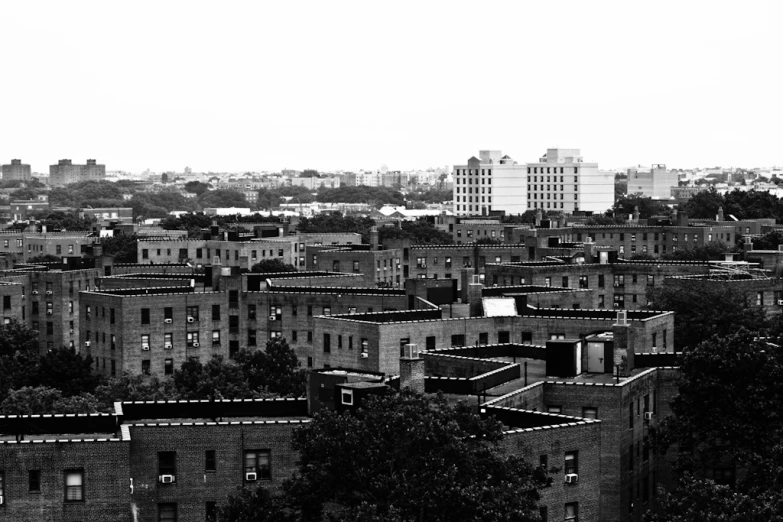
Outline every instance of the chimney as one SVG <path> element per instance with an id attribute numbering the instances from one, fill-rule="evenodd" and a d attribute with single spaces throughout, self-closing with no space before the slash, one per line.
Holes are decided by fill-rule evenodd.
<path id="1" fill-rule="evenodd" d="M 379 250 L 379 234 L 377 226 L 372 226 L 370 232 L 370 236 L 371 250 L 375 251 Z"/>
<path id="2" fill-rule="evenodd" d="M 470 317 L 477 317 L 482 315 L 482 292 L 484 285 L 480 283 L 480 275 L 472 275 L 470 278 L 470 282 L 467 289 L 467 298 L 468 300 Z"/>
<path id="3" fill-rule="evenodd" d="M 425 391 L 425 366 L 424 359 L 421 357 L 416 344 L 406 344 L 404 347 L 404 355 L 400 359 L 400 391 L 407 389 L 422 395 Z"/>
<path id="4" fill-rule="evenodd" d="M 673 226 L 674 225 L 675 226 L 679 224 L 678 217 L 678 211 L 676 208 L 672 210 L 671 221 Z"/>
<path id="5" fill-rule="evenodd" d="M 637 204 L 635 207 L 634 205 L 633 216 L 633 220 L 634 222 L 638 222 L 640 217 L 639 208 Z"/>
<path id="6" fill-rule="evenodd" d="M 724 211 L 721 205 L 718 210 L 718 214 L 717 215 L 716 220 L 720 222 L 724 221 Z"/>
<path id="7" fill-rule="evenodd" d="M 210 229 L 210 236 L 212 240 L 219 240 L 219 228 L 216 220 L 213 220 Z"/>
<path id="8" fill-rule="evenodd" d="M 46 234 L 47 232 L 47 225 L 41 225 L 41 233 Z"/>
<path id="9" fill-rule="evenodd" d="M 535 218 L 535 225 L 536 227 L 540 227 L 543 216 L 543 213 L 542 209 L 536 209 Z"/>

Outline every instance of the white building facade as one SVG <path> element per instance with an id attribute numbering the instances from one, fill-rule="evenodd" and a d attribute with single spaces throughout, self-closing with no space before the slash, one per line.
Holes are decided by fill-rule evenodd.
<path id="1" fill-rule="evenodd" d="M 502 156 L 501 151 L 484 150 L 479 152 L 479 158 L 473 157 L 469 159 L 467 165 L 456 165 L 453 172 L 454 182 L 453 194 L 454 198 L 454 214 L 463 216 L 476 215 L 489 215 L 491 211 L 503 211 L 507 214 L 520 214 L 527 210 L 526 199 L 527 188 L 525 166 L 519 165 L 509 156 Z"/>

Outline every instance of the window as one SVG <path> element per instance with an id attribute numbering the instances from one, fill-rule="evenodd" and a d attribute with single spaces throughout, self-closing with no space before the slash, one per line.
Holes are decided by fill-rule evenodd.
<path id="1" fill-rule="evenodd" d="M 217 503 L 214 501 L 208 501 L 205 505 L 205 518 L 206 522 L 217 522 Z"/>
<path id="2" fill-rule="evenodd" d="M 567 522 L 578 522 L 578 503 L 574 502 L 565 504 L 565 509 L 564 511 L 565 515 L 564 520 Z"/>
<path id="3" fill-rule="evenodd" d="M 562 408 L 561 406 L 557 405 L 548 405 L 547 408 L 547 413 L 556 414 L 561 414 Z"/>
<path id="4" fill-rule="evenodd" d="M 220 305 L 212 305 L 212 320 L 215 321 L 219 321 L 220 319 Z"/>
<path id="5" fill-rule="evenodd" d="M 297 332 L 296 330 L 292 330 L 291 335 L 291 341 L 295 343 L 296 341 L 297 343 Z"/>
<path id="6" fill-rule="evenodd" d="M 634 405 L 632 401 L 629 404 L 629 429 L 633 429 L 634 425 Z"/>
<path id="7" fill-rule="evenodd" d="M 186 309 L 186 315 L 189 323 L 190 322 L 199 321 L 199 307 L 197 306 L 187 306 Z"/>
<path id="8" fill-rule="evenodd" d="M 176 451 L 164 451 L 162 452 L 158 452 L 158 464 L 160 480 L 162 483 L 164 480 L 163 476 L 169 476 L 174 477 L 171 481 L 176 481 Z"/>
<path id="9" fill-rule="evenodd" d="M 313 307 L 312 305 L 308 305 L 307 308 L 307 316 L 312 316 L 313 314 Z"/>
<path id="10" fill-rule="evenodd" d="M 354 273 L 358 273 L 360 272 L 359 261 L 354 260 L 352 264 L 353 264 L 353 271 Z M 337 271 L 336 269 L 335 271 Z"/>
<path id="11" fill-rule="evenodd" d="M 141 311 L 141 324 L 150 324 L 150 309 L 148 308 L 142 308 Z"/>
<path id="12" fill-rule="evenodd" d="M 564 468 L 565 474 L 578 474 L 578 451 L 571 451 L 565 453 Z"/>
<path id="13" fill-rule="evenodd" d="M 568 276 L 563 276 L 562 279 L 562 287 L 567 289 L 569 280 Z"/>
<path id="14" fill-rule="evenodd" d="M 324 306 L 323 311 L 323 315 L 331 315 L 331 307 L 328 306 Z"/>
<path id="15" fill-rule="evenodd" d="M 323 352 L 326 353 L 330 353 L 331 351 L 331 338 L 330 334 L 326 333 L 324 333 L 323 338 Z"/>
<path id="16" fill-rule="evenodd" d="M 588 276 L 579 276 L 579 288 L 582 289 L 587 289 L 588 287 Z"/>
<path id="17" fill-rule="evenodd" d="M 172 320 L 173 318 L 173 307 L 164 307 L 164 319 L 167 319 Z"/>
<path id="18" fill-rule="evenodd" d="M 543 286 L 550 287 L 551 287 L 551 277 L 545 277 L 545 285 Z"/>
<path id="19" fill-rule="evenodd" d="M 146 359 L 141 361 L 141 371 L 142 375 L 150 375 L 151 367 L 151 361 L 148 359 Z"/>
<path id="20" fill-rule="evenodd" d="M 248 345 L 251 346 L 256 346 L 257 344 L 257 331 L 254 329 L 248 329 Z"/>
<path id="21" fill-rule="evenodd" d="M 65 472 L 65 502 L 80 502 L 84 500 L 83 480 L 84 470 L 70 470 Z"/>
<path id="22" fill-rule="evenodd" d="M 489 340 L 487 331 L 482 333 L 479 333 L 479 338 L 478 343 L 481 345 L 485 345 L 489 344 Z"/>
<path id="23" fill-rule="evenodd" d="M 176 522 L 177 518 L 177 503 L 163 503 L 158 505 L 159 515 L 159 522 Z"/>
<path id="24" fill-rule="evenodd" d="M 174 366 L 173 363 L 173 359 L 169 358 L 165 358 L 167 359 L 164 359 L 164 375 L 173 375 Z"/>
<path id="25" fill-rule="evenodd" d="M 37 493 L 41 491 L 41 470 L 29 470 L 28 475 L 28 491 L 32 493 Z"/>
<path id="26" fill-rule="evenodd" d="M 263 479 L 267 480 L 271 479 L 270 460 L 270 450 L 252 450 L 245 452 L 245 463 L 246 481 L 249 473 L 255 473 L 257 479 Z"/>
<path id="27" fill-rule="evenodd" d="M 597 408 L 593 407 L 583 407 L 582 410 L 582 417 L 589 419 L 597 419 Z"/>
<path id="28" fill-rule="evenodd" d="M 205 450 L 205 471 L 212 472 L 216 471 L 216 450 Z"/>
<path id="29" fill-rule="evenodd" d="M 199 343 L 199 334 L 198 330 L 193 332 L 187 332 L 186 334 L 187 346 L 190 347 L 198 347 Z"/>
<path id="30" fill-rule="evenodd" d="M 307 334 L 307 341 L 308 343 L 312 343 L 313 341 L 313 333 L 312 331 L 308 331 Z"/>
<path id="31" fill-rule="evenodd" d="M 219 346 L 221 343 L 220 330 L 213 330 L 212 333 L 212 345 L 215 346 Z"/>
<path id="32" fill-rule="evenodd" d="M 249 304 L 248 307 L 248 319 L 251 320 L 255 320 L 256 318 L 256 305 L 254 304 Z"/>

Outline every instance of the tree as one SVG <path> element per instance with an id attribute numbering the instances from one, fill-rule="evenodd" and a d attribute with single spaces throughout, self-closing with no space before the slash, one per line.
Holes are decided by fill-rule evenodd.
<path id="1" fill-rule="evenodd" d="M 721 284 L 704 284 L 697 282 L 693 284 L 684 281 L 680 284 L 674 285 L 665 284 L 662 286 L 649 288 L 647 293 L 648 309 L 675 311 L 675 329 L 674 336 L 677 350 L 693 347 L 714 334 L 726 336 L 731 335 L 741 326 L 753 331 L 763 331 L 771 326 L 762 307 L 751 306 L 745 294 L 731 285 Z"/>
<path id="2" fill-rule="evenodd" d="M 203 194 L 208 191 L 211 186 L 207 183 L 203 183 L 199 181 L 190 181 L 185 184 L 184 188 L 186 192 L 197 194 L 197 196 L 201 196 Z"/>
<path id="3" fill-rule="evenodd" d="M 243 193 L 235 190 L 214 190 L 203 193 L 198 199 L 199 203 L 202 207 L 215 207 L 219 208 L 232 207 L 248 207 L 249 205 Z"/>
<path id="4" fill-rule="evenodd" d="M 268 273 L 291 272 L 297 272 L 297 269 L 292 265 L 286 263 L 279 259 L 264 259 L 251 267 L 251 272 L 256 273 Z"/>
<path id="5" fill-rule="evenodd" d="M 783 434 L 783 348 L 759 338 L 759 333 L 740 328 L 732 333 L 715 335 L 684 351 L 679 359 L 678 395 L 671 401 L 672 415 L 661 422 L 654 434 L 654 441 L 659 451 L 666 452 L 674 443 L 678 449 L 676 468 L 684 476 L 678 488 L 664 499 L 662 516 L 648 519 L 655 522 L 689 520 L 774 520 L 768 515 L 783 513 L 783 447 L 780 442 Z M 741 470 L 733 487 L 719 486 L 705 479 L 714 468 L 728 466 Z M 704 514 L 692 519 L 698 507 Z"/>
<path id="6" fill-rule="evenodd" d="M 205 365 L 196 360 L 189 360 L 182 364 L 181 368 L 175 371 L 173 377 L 173 383 L 177 393 L 183 399 L 193 400 L 197 399 L 201 400 L 214 398 L 221 399 L 252 398 L 258 396 L 251 391 L 243 370 L 240 366 L 232 362 L 225 362 L 221 356 L 213 356 Z"/>
<path id="7" fill-rule="evenodd" d="M 105 255 L 113 256 L 116 263 L 138 263 L 137 244 L 138 238 L 136 234 L 120 234 L 115 236 L 101 238 L 100 242 L 104 256 Z"/>
<path id="8" fill-rule="evenodd" d="M 783 233 L 777 230 L 773 230 L 761 236 L 762 237 L 753 238 L 753 250 L 778 250 L 779 245 L 783 244 Z"/>
<path id="9" fill-rule="evenodd" d="M 499 454 L 497 444 L 502 437 L 501 424 L 495 420 L 481 418 L 465 404 L 450 406 L 442 396 L 432 400 L 407 392 L 367 398 L 363 407 L 351 413 L 322 412 L 316 415 L 313 421 L 294 433 L 293 446 L 299 453 L 299 471 L 283 486 L 290 506 L 301 507 L 304 520 L 320 520 L 325 506 L 338 515 L 338 520 L 356 520 L 360 511 L 389 521 L 388 514 L 398 512 L 402 520 L 423 520 L 434 521 L 471 520 L 484 521 L 539 520 L 537 508 L 538 490 L 548 484 L 544 471 L 532 467 L 516 456 L 504 457 Z"/>
<path id="10" fill-rule="evenodd" d="M 49 351 L 42 356 L 35 372 L 31 377 L 34 382 L 56 388 L 66 397 L 77 395 L 84 392 L 92 393 L 102 381 L 101 376 L 93 373 L 92 365 L 94 361 L 90 355 L 84 356 L 75 352 L 73 348 L 62 347 Z"/>
<path id="11" fill-rule="evenodd" d="M 657 215 L 664 215 L 669 213 L 668 207 L 661 202 L 652 200 L 652 198 L 639 195 L 630 195 L 618 199 L 612 209 L 615 215 L 629 215 L 633 214 L 634 210 L 638 207 L 640 219 L 647 219 Z"/>
<path id="12" fill-rule="evenodd" d="M 278 337 L 267 341 L 265 350 L 251 351 L 240 351 L 235 358 L 236 363 L 242 367 L 251 389 L 260 391 L 264 390 L 277 395 L 299 397 L 305 395 L 306 373 L 301 367 L 299 360 L 295 352 L 283 337 Z"/>
<path id="13" fill-rule="evenodd" d="M 300 175 L 300 177 L 307 178 L 315 177 L 319 177 L 319 174 L 317 170 L 313 169 L 304 169 Z"/>
<path id="14" fill-rule="evenodd" d="M 394 227 L 381 227 L 379 230 L 379 239 L 382 243 L 387 240 L 396 239 L 409 239 L 416 244 L 453 244 L 454 240 L 451 234 L 440 230 L 426 220 L 419 220 L 412 222 L 406 221 L 402 222 L 400 228 Z"/>
<path id="15" fill-rule="evenodd" d="M 363 243 L 368 243 L 371 226 L 375 226 L 375 221 L 370 218 L 364 217 L 359 217 L 345 216 L 339 213 L 322 213 L 310 218 L 301 218 L 297 226 L 297 231 L 303 233 L 347 233 L 351 232 L 361 234 Z"/>
<path id="16" fill-rule="evenodd" d="M 254 489 L 248 488 L 239 488 L 237 495 L 229 495 L 227 503 L 219 507 L 218 519 L 223 522 L 298 522 L 300 519 L 294 510 L 286 506 L 283 497 L 272 493 L 262 485 Z"/>
<path id="17" fill-rule="evenodd" d="M 693 195 L 685 204 L 682 209 L 689 217 L 693 218 L 710 219 L 714 219 L 718 212 L 719 208 L 724 205 L 724 201 L 713 185 L 709 190 L 699 192 Z"/>
<path id="18" fill-rule="evenodd" d="M 36 263 L 53 263 L 62 262 L 62 257 L 50 254 L 45 254 L 32 257 L 27 260 L 27 263 L 35 264 Z"/>
<path id="19" fill-rule="evenodd" d="M 17 390 L 11 390 L 6 398 L 0 405 L 0 410 L 4 415 L 70 413 L 93 413 L 97 411 L 98 402 L 89 392 L 70 397 L 64 397 L 60 389 L 42 385 L 35 387 L 23 387 Z"/>
<path id="20" fill-rule="evenodd" d="M 665 260 L 696 261 L 722 260 L 726 253 L 730 251 L 729 246 L 724 242 L 720 240 L 716 240 L 693 248 L 687 248 L 681 249 L 668 253 L 661 254 L 660 258 Z"/>
<path id="21" fill-rule="evenodd" d="M 173 400 L 178 399 L 179 395 L 171 379 L 160 380 L 157 375 L 134 375 L 127 372 L 118 377 L 111 378 L 96 388 L 94 393 L 101 411 L 112 411 L 114 401 L 140 401 Z"/>

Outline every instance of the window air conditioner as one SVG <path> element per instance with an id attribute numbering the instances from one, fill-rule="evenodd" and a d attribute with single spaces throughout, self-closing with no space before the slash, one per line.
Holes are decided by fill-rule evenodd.
<path id="1" fill-rule="evenodd" d="M 645 412 L 644 415 L 644 419 L 647 421 L 649 421 L 653 420 L 654 416 L 654 412 Z"/>
<path id="2" fill-rule="evenodd" d="M 53 315 L 53 311 L 51 310 L 47 310 L 47 315 Z"/>
<path id="3" fill-rule="evenodd" d="M 275 321 L 276 319 L 276 315 L 270 315 L 269 318 L 270 321 Z"/>
<path id="4" fill-rule="evenodd" d="M 779 305 L 783 305 L 783 299 L 778 299 L 777 304 Z"/>
<path id="5" fill-rule="evenodd" d="M 26 297 L 23 293 L 23 295 L 21 295 L 21 299 L 23 300 L 27 298 Z"/>
<path id="6" fill-rule="evenodd" d="M 172 347 L 173 347 L 171 343 L 165 343 L 164 345 L 164 349 L 172 349 Z"/>
<path id="7" fill-rule="evenodd" d="M 74 333 L 74 329 L 69 329 L 69 334 L 73 334 Z"/>
<path id="8" fill-rule="evenodd" d="M 245 480 L 248 481 L 256 481 L 257 479 L 257 473 L 255 472 L 246 472 L 245 476 Z"/>
<path id="9" fill-rule="evenodd" d="M 195 322 L 195 318 L 191 316 L 188 316 L 187 318 L 187 322 L 190 323 L 191 323 Z"/>
<path id="10" fill-rule="evenodd" d="M 193 342 L 192 345 L 194 347 L 198 347 L 201 345 L 197 342 Z"/>
<path id="11" fill-rule="evenodd" d="M 52 291 L 46 291 L 45 294 L 46 296 L 50 296 L 54 294 L 53 293 Z"/>
<path id="12" fill-rule="evenodd" d="M 169 483 L 173 483 L 175 480 L 175 476 L 169 474 L 159 475 L 159 481 L 164 484 Z"/>
<path id="13" fill-rule="evenodd" d="M 39 291 L 37 290 L 32 290 L 31 294 L 34 295 L 38 295 L 39 293 Z"/>
<path id="14" fill-rule="evenodd" d="M 174 321 L 170 318 L 166 318 L 165 320 L 164 318 L 164 323 L 169 324 L 170 324 Z"/>
<path id="15" fill-rule="evenodd" d="M 142 350 L 147 351 L 151 350 L 150 349 L 150 346 L 147 344 L 142 344 Z"/>
<path id="16" fill-rule="evenodd" d="M 574 484 L 578 482 L 578 474 L 572 473 L 565 475 L 565 483 L 572 484 Z"/>
<path id="17" fill-rule="evenodd" d="M 91 345 L 91 341 L 85 341 L 84 345 L 87 347 L 90 347 Z"/>
<path id="18" fill-rule="evenodd" d="M 369 357 L 369 353 L 367 352 L 362 352 L 361 355 L 362 358 L 367 358 Z"/>

